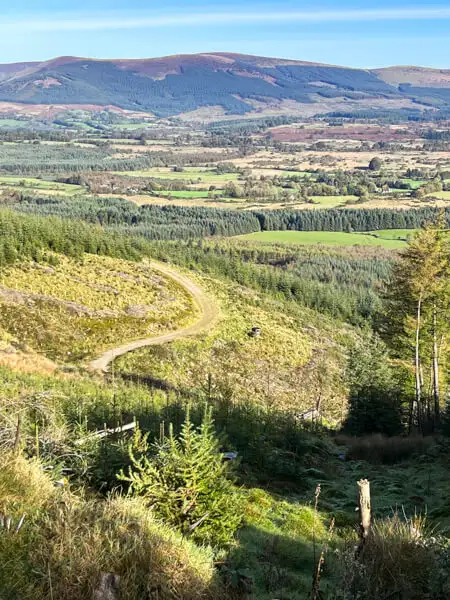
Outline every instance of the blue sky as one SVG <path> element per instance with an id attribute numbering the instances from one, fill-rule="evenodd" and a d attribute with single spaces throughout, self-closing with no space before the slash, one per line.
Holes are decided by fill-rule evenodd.
<path id="1" fill-rule="evenodd" d="M 360 67 L 374 67 L 398 64 L 415 64 L 450 69 L 450 1 L 418 2 L 403 0 L 383 0 L 371 3 L 351 0 L 279 1 L 231 0 L 162 0 L 158 2 L 139 0 L 67 0 L 63 2 L 55 0 L 21 0 L 17 3 L 0 0 L 0 62 L 42 60 L 61 55 L 72 55 L 102 58 L 151 57 L 182 53 L 224 51 L 291 58 Z"/>

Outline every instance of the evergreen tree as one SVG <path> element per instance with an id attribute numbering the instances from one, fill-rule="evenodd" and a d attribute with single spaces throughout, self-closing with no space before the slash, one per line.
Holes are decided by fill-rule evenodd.
<path id="1" fill-rule="evenodd" d="M 394 376 L 385 344 L 376 335 L 370 335 L 365 337 L 350 351 L 347 368 L 347 378 L 350 390 L 349 411 L 347 419 L 343 428 L 353 435 L 363 435 L 375 433 L 381 433 L 387 435 L 396 435 L 402 432 L 402 396 Z"/>
<path id="2" fill-rule="evenodd" d="M 171 426 L 169 436 L 164 437 L 145 453 L 138 457 L 130 452 L 132 466 L 128 475 L 122 474 L 118 477 L 131 483 L 130 492 L 143 497 L 159 518 L 200 542 L 219 546 L 226 545 L 231 542 L 234 534 L 241 521 L 237 492 L 230 478 L 230 463 L 225 461 L 220 451 L 220 443 L 214 431 L 211 409 L 206 408 L 201 426 L 197 429 L 192 424 L 188 410 L 180 435 L 176 439 Z"/>

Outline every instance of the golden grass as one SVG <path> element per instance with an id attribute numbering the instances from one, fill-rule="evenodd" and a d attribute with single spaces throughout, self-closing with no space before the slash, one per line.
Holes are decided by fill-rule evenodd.
<path id="1" fill-rule="evenodd" d="M 57 368 L 56 363 L 39 354 L 28 352 L 23 352 L 16 350 L 0 351 L 0 366 L 9 368 L 22 373 L 35 373 L 45 375 L 49 375 L 55 372 Z"/>
<path id="2" fill-rule="evenodd" d="M 302 379 L 310 375 L 307 365 L 312 364 L 323 351 L 320 335 L 326 330 L 326 323 L 322 322 L 323 331 L 316 336 L 306 325 L 311 325 L 312 312 L 305 309 L 302 321 L 288 314 L 274 301 L 264 302 L 259 294 L 242 287 L 190 273 L 216 300 L 220 308 L 220 319 L 211 331 L 201 336 L 177 341 L 169 345 L 138 350 L 116 361 L 116 370 L 144 377 L 149 374 L 156 379 L 163 380 L 180 389 L 205 389 L 209 373 L 212 379 L 213 393 L 230 395 L 237 400 L 250 399 L 252 403 L 267 406 L 307 410 L 311 403 L 311 395 Z M 249 332 L 253 326 L 261 327 L 261 336 L 257 338 L 250 337 Z M 335 389 L 333 393 L 340 393 Z"/>
<path id="3" fill-rule="evenodd" d="M 43 507 L 53 494 L 55 489 L 49 477 L 43 472 L 42 467 L 37 461 L 29 461 L 20 455 L 17 456 L 9 452 L 2 452 L 0 456 L 0 512 L 10 515 L 19 516 L 24 513 L 29 513 Z"/>
<path id="4" fill-rule="evenodd" d="M 167 600 L 182 598 L 186 600 L 208 600 L 225 598 L 215 580 L 212 551 L 199 548 L 154 520 L 150 511 L 138 500 L 113 498 L 103 501 L 75 495 L 68 489 L 56 488 L 38 462 L 30 462 L 21 457 L 2 457 L 0 475 L 0 506 L 5 510 L 13 509 L 13 517 L 26 512 L 27 516 L 19 535 L 0 535 L 0 560 L 2 564 L 2 576 L 0 580 L 0 597 L 5 598 L 20 598 L 24 600 L 34 600 L 38 598 L 52 598 L 60 600 L 92 600 L 99 589 L 103 575 L 109 573 L 115 576 L 122 600 L 140 600 L 151 597 Z"/>
<path id="5" fill-rule="evenodd" d="M 107 347 L 183 327 L 191 322 L 198 311 L 190 296 L 178 283 L 154 270 L 146 263 L 131 263 L 126 261 L 87 255 L 82 262 L 61 257 L 59 266 L 25 263 L 3 269 L 0 274 L 0 339 L 6 337 L 53 360 L 75 361 L 90 356 Z M 10 358 L 4 358 L 7 363 L 15 362 Z"/>

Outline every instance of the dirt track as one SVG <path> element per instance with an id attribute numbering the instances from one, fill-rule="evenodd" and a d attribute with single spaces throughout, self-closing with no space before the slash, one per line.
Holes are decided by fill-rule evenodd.
<path id="1" fill-rule="evenodd" d="M 190 294 L 200 310 L 201 315 L 198 321 L 188 327 L 155 337 L 148 338 L 137 340 L 107 351 L 98 358 L 90 362 L 88 367 L 90 370 L 106 372 L 110 363 L 115 359 L 125 354 L 144 347 L 163 344 L 171 341 L 200 333 L 210 327 L 218 316 L 218 309 L 208 296 L 191 280 L 166 264 L 158 263 L 152 261 L 151 265 L 154 269 L 171 278 L 183 287 Z"/>

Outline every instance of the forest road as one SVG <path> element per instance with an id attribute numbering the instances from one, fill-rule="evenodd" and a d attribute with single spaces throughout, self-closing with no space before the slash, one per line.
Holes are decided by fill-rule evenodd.
<path id="1" fill-rule="evenodd" d="M 92 371 L 107 372 L 110 364 L 113 360 L 123 355 L 138 349 L 145 347 L 164 344 L 182 338 L 198 334 L 210 328 L 218 317 L 219 312 L 217 307 L 214 303 L 196 283 L 170 266 L 159 262 L 151 261 L 151 267 L 175 281 L 189 293 L 200 311 L 200 318 L 193 324 L 185 328 L 154 337 L 147 338 L 134 341 L 109 350 L 104 353 L 99 357 L 89 363 L 88 369 Z"/>

